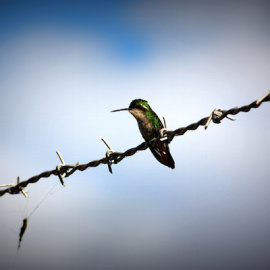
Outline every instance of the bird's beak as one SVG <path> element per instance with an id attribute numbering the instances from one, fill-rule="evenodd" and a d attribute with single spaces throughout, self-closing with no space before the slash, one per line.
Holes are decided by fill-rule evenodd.
<path id="1" fill-rule="evenodd" d="M 131 110 L 128 108 L 122 108 L 124 109 L 119 109 L 111 111 L 111 112 L 115 112 L 127 110 Z"/>

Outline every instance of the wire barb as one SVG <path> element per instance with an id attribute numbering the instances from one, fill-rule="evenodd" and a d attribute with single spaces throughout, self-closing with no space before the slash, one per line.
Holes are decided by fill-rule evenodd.
<path id="1" fill-rule="evenodd" d="M 168 132 L 167 127 L 166 120 L 164 116 L 163 115 L 164 127 L 165 128 L 160 129 L 159 132 L 160 140 L 164 139 L 165 137 L 167 140 L 167 130 Z"/>
<path id="2" fill-rule="evenodd" d="M 20 188 L 20 193 L 24 195 L 25 198 L 28 198 L 28 194 L 27 196 L 28 191 L 23 189 L 24 188 Z M 20 182 L 20 178 L 18 175 L 17 180 L 17 186 Z"/>
<path id="3" fill-rule="evenodd" d="M 211 119 L 214 123 L 218 124 L 221 123 L 221 118 L 224 113 L 225 112 L 227 111 L 220 108 L 216 108 L 210 115 L 205 125 L 205 130 L 207 129 L 211 121 Z M 234 121 L 237 120 L 233 118 L 226 115 L 227 116 L 224 116 L 230 120 Z M 233 109 L 237 109 L 239 107 L 236 107 Z"/>
<path id="4" fill-rule="evenodd" d="M 166 130 L 167 128 L 167 126 L 165 117 L 163 115 L 164 127 Z"/>
<path id="5" fill-rule="evenodd" d="M 63 178 L 66 177 L 67 172 L 68 174 L 69 169 L 74 168 L 80 163 L 78 161 L 77 163 L 73 165 L 69 165 L 65 164 L 65 163 L 59 151 L 56 151 L 57 154 L 59 158 L 62 163 L 62 164 L 57 165 L 56 168 L 57 174 L 62 185 L 65 187 L 65 185 L 63 179 Z"/>
<path id="6" fill-rule="evenodd" d="M 83 171 L 90 167 L 96 167 L 102 164 L 108 164 L 109 171 L 112 173 L 111 164 L 117 164 L 127 157 L 134 155 L 138 151 L 142 151 L 147 149 L 150 144 L 156 144 L 160 140 L 159 136 L 158 138 L 154 139 L 149 142 L 144 142 L 136 147 L 129 149 L 122 153 L 120 152 L 114 152 L 107 142 L 103 139 L 103 141 L 109 149 L 106 153 L 106 157 L 98 160 L 94 160 L 86 164 L 81 164 L 77 163 L 73 165 L 66 165 L 63 159 L 61 159 L 58 153 L 58 155 L 62 163 L 54 170 L 50 171 L 46 171 L 38 175 L 34 176 L 29 179 L 22 182 L 18 182 L 15 184 L 0 185 L 0 187 L 9 187 L 3 190 L 0 190 L 0 197 L 7 193 L 11 194 L 15 194 L 22 193 L 23 188 L 29 184 L 38 182 L 42 178 L 47 178 L 53 175 L 58 176 L 62 184 L 63 177 L 68 177 L 78 170 Z M 220 123 L 222 119 L 227 118 L 231 120 L 236 120 L 227 115 L 235 115 L 241 112 L 249 112 L 253 108 L 257 108 L 264 102 L 270 102 L 270 91 L 269 91 L 259 99 L 255 101 L 248 105 L 240 107 L 241 108 L 236 107 L 228 110 L 223 110 L 218 108 L 213 111 L 209 117 L 202 118 L 202 119 L 185 127 L 179 128 L 173 131 L 166 130 L 162 134 L 167 136 L 167 142 L 168 144 L 172 141 L 175 136 L 182 136 L 188 131 L 196 130 L 200 126 L 208 127 L 208 126 L 212 119 L 214 124 Z M 166 122 L 164 122 L 165 127 L 166 129 Z"/>
<path id="7" fill-rule="evenodd" d="M 13 193 L 9 192 L 11 194 L 20 194 L 20 193 L 24 195 L 27 199 L 28 197 L 27 193 L 30 191 L 26 190 L 25 191 L 22 187 L 14 188 L 16 187 L 20 184 L 20 178 L 18 175 L 17 179 L 17 183 L 4 184 L 0 185 L 0 189 L 2 187 L 10 187 L 9 189 L 11 189 L 11 186 L 13 188 L 15 189 L 11 192 Z M 0 191 L 0 196 L 2 196 L 1 193 Z"/>
<path id="8" fill-rule="evenodd" d="M 261 98 L 256 101 L 256 105 L 260 105 L 261 103 L 261 102 L 265 101 L 269 101 L 270 99 L 270 90 L 265 94 L 261 97 Z M 268 100 L 265 99 L 268 97 Z"/>
<path id="9" fill-rule="evenodd" d="M 101 139 L 108 148 L 110 150 L 106 151 L 106 159 L 109 171 L 112 175 L 113 172 L 112 171 L 111 164 L 115 161 L 111 160 L 110 155 L 114 152 L 113 150 L 104 138 L 101 138 Z"/>
<path id="10" fill-rule="evenodd" d="M 57 169 L 59 179 L 62 185 L 65 187 L 65 185 L 63 179 L 64 178 L 66 174 L 65 172 L 62 174 L 60 173 L 61 169 L 62 166 L 66 164 L 65 163 L 59 151 L 56 151 L 57 154 L 62 164 L 60 164 L 56 166 L 56 171 Z"/>

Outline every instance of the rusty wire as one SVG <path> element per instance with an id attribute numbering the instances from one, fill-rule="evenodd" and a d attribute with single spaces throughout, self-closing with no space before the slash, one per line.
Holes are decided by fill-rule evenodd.
<path id="1" fill-rule="evenodd" d="M 223 110 L 218 108 L 213 111 L 209 117 L 202 118 L 202 119 L 185 127 L 179 128 L 173 131 L 163 130 L 162 136 L 154 139 L 149 142 L 144 142 L 136 147 L 129 149 L 122 153 L 113 151 L 104 139 L 103 140 L 109 149 L 106 153 L 105 157 L 98 160 L 94 160 L 88 163 L 79 165 L 79 162 L 73 165 L 69 165 L 65 164 L 59 153 L 57 153 L 62 163 L 63 164 L 57 165 L 56 169 L 49 171 L 42 172 L 41 174 L 34 176 L 29 179 L 22 182 L 17 181 L 17 184 L 8 184 L 9 188 L 0 191 L 0 196 L 2 196 L 6 193 L 13 194 L 25 193 L 24 192 L 23 188 L 31 183 L 35 183 L 42 178 L 47 178 L 51 176 L 51 175 L 55 175 L 59 177 L 62 184 L 64 185 L 63 178 L 68 177 L 78 170 L 83 171 L 90 167 L 96 167 L 102 164 L 107 164 L 110 172 L 112 173 L 111 164 L 117 164 L 122 161 L 125 157 L 132 156 L 138 151 L 146 150 L 150 144 L 154 145 L 160 140 L 166 140 L 169 144 L 175 136 L 179 136 L 184 135 L 187 131 L 196 130 L 200 126 L 205 126 L 205 130 L 211 121 L 217 124 L 221 123 L 221 120 L 226 117 L 231 120 L 236 120 L 227 115 L 235 115 L 241 112 L 249 112 L 253 108 L 257 108 L 264 102 L 270 101 L 270 90 L 264 96 L 248 105 L 243 106 L 239 108 L 237 107 L 227 110 Z"/>

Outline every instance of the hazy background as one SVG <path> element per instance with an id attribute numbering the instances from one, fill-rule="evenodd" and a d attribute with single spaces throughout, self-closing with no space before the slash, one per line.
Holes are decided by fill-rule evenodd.
<path id="1" fill-rule="evenodd" d="M 249 104 L 260 97 L 270 89 L 270 8 L 266 1 L 125 1 L 0 1 L 0 134 L 1 184 L 15 182 L 18 175 L 25 180 L 46 170 L 53 170 L 60 162 L 55 152 L 60 151 L 67 164 L 84 163 L 104 157 L 107 149 L 100 139 L 104 137 L 115 151 L 124 151 L 143 142 L 135 120 L 126 112 L 112 114 L 111 110 L 126 107 L 136 98 L 147 99 L 157 115 L 166 117 L 168 128 L 174 129 L 188 125 L 209 115 L 216 106 L 226 109 Z M 174 139 L 170 146 L 176 165 L 173 171 L 157 162 L 148 150 L 125 159 L 113 169 L 113 176 L 105 165 L 75 173 L 65 180 L 66 188 L 62 188 L 57 177 L 53 176 L 28 186 L 29 200 L 20 195 L 5 195 L 0 198 L 0 241 L 1 269 L 17 268 L 28 269 L 270 269 L 270 195 L 269 163 L 270 143 L 269 103 L 265 103 L 258 109 L 236 115 L 236 122 L 225 120 L 219 125 L 211 124 L 207 131 L 202 128 Z M 29 220 L 20 251 L 15 259 L 20 229 L 24 217 L 28 216 L 39 206 Z"/>

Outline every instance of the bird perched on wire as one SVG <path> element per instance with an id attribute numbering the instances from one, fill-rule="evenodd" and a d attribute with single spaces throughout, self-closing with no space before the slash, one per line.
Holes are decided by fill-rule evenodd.
<path id="1" fill-rule="evenodd" d="M 147 101 L 142 99 L 136 99 L 131 102 L 128 108 L 118 109 L 111 112 L 115 112 L 127 110 L 134 116 L 138 123 L 139 128 L 143 138 L 147 142 L 151 141 L 151 140 L 159 137 L 159 131 L 164 128 L 163 124 L 155 112 L 151 108 Z M 164 165 L 169 167 L 173 169 L 175 168 L 175 164 L 170 152 L 168 143 L 163 141 L 159 140 L 154 147 L 149 143 L 149 147 L 152 153 L 157 160 Z"/>

